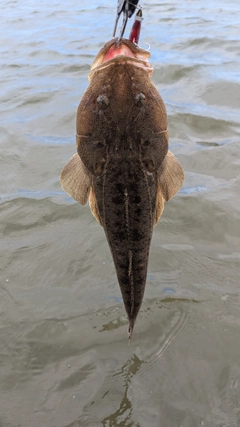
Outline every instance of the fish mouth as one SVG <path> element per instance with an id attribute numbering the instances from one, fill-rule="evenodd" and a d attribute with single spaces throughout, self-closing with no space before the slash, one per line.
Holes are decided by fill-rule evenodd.
<path id="1" fill-rule="evenodd" d="M 130 63 L 135 66 L 139 67 L 147 71 L 147 72 L 151 78 L 152 72 L 153 74 L 153 69 L 148 60 L 150 53 L 144 49 L 140 48 L 129 40 L 125 39 L 118 40 L 118 38 L 115 38 L 104 45 L 104 46 L 100 51 L 94 61 L 91 68 L 91 74 L 97 70 L 105 68 L 117 63 Z"/>

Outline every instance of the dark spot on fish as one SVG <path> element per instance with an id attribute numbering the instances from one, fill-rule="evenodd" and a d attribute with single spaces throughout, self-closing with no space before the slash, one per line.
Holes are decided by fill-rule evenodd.
<path id="1" fill-rule="evenodd" d="M 142 240 L 143 236 L 144 237 L 142 233 L 141 234 L 140 230 L 136 229 L 133 229 L 132 232 L 132 237 L 134 241 L 138 241 Z"/>
<path id="2" fill-rule="evenodd" d="M 116 231 L 118 232 L 114 233 L 115 235 L 115 239 L 121 242 L 124 240 L 125 240 L 125 233 L 122 231 Z"/>
<path id="3" fill-rule="evenodd" d="M 134 196 L 131 201 L 132 201 L 132 203 L 136 204 L 140 204 L 141 202 L 141 197 L 139 196 Z"/>
<path id="4" fill-rule="evenodd" d="M 126 256 L 126 252 L 122 252 L 121 250 L 117 250 L 117 252 L 119 259 L 121 259 L 123 260 L 119 262 L 124 263 L 125 258 Z"/>
<path id="5" fill-rule="evenodd" d="M 142 142 L 143 147 L 149 147 L 151 145 L 151 141 L 147 140 L 143 141 Z"/>
<path id="6" fill-rule="evenodd" d="M 123 202 L 123 201 L 122 197 L 118 196 L 112 198 L 112 203 L 117 204 L 122 204 Z"/>
<path id="7" fill-rule="evenodd" d="M 120 192 L 122 195 L 124 192 L 125 186 L 121 183 L 116 183 L 115 187 L 116 191 L 116 192 Z"/>
<path id="8" fill-rule="evenodd" d="M 92 141 L 92 146 L 94 150 L 99 149 L 103 149 L 105 147 L 103 143 L 99 141 Z"/>
<path id="9" fill-rule="evenodd" d="M 142 214 L 142 210 L 143 209 L 139 208 L 134 211 L 137 217 L 138 215 L 139 218 L 135 218 L 139 221 L 140 217 Z"/>
<path id="10" fill-rule="evenodd" d="M 122 226 L 122 222 L 118 221 L 117 220 L 114 224 L 114 226 L 117 230 L 117 228 Z"/>

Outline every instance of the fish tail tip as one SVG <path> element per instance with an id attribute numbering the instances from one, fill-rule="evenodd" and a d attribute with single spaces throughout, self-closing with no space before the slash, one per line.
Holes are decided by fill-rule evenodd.
<path id="1" fill-rule="evenodd" d="M 129 324 L 128 333 L 128 344 L 132 343 L 131 342 L 131 340 L 133 332 L 134 325 Z"/>

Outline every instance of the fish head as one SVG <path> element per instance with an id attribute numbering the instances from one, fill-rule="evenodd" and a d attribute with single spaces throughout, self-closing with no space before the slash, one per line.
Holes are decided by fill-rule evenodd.
<path id="1" fill-rule="evenodd" d="M 114 38 L 105 44 L 99 52 L 94 61 L 91 67 L 91 72 L 89 75 L 89 81 L 97 70 L 101 70 L 116 64 L 121 64 L 126 63 L 131 64 L 144 70 L 148 73 L 149 77 L 151 77 L 153 72 L 153 68 L 148 60 L 150 56 L 149 52 L 139 47 L 133 43 L 129 40 L 125 39 L 118 40 L 118 38 Z"/>
<path id="2" fill-rule="evenodd" d="M 151 133 L 159 132 L 159 122 L 161 126 L 161 130 L 166 130 L 167 126 L 167 119 L 165 106 L 163 100 L 159 96 L 151 80 L 153 69 L 149 61 L 150 53 L 134 44 L 130 40 L 124 39 L 119 40 L 116 38 L 107 42 L 100 50 L 92 64 L 89 79 L 90 83 L 88 88 L 83 97 L 77 113 L 77 135 L 90 135 L 97 139 L 101 135 L 102 140 L 108 140 L 117 141 L 124 135 L 126 135 L 136 142 L 136 132 L 140 135 L 140 128 L 144 126 L 147 134 L 151 128 Z M 148 104 L 155 113 L 148 115 L 143 112 L 148 108 Z M 142 133 L 142 138 L 148 139 L 148 135 L 144 136 Z"/>

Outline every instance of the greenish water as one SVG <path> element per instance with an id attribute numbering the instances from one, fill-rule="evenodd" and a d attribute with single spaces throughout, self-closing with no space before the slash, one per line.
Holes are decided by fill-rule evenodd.
<path id="1" fill-rule="evenodd" d="M 67 196 L 60 187 L 59 175 L 62 168 L 75 151 L 75 119 L 77 106 L 88 83 L 87 76 L 94 57 L 100 48 L 111 36 L 117 3 L 87 1 L 62 3 L 58 1 L 24 2 L 20 0 L 1 2 L 0 55 L 1 59 L 0 122 L 0 221 L 1 227 L 0 270 L 0 427 L 75 427 L 79 426 L 164 427 L 240 427 L 240 305 L 239 282 L 240 248 L 240 64 L 239 5 L 237 1 L 145 2 L 143 27 L 140 42 L 141 47 L 151 46 L 151 62 L 155 69 L 153 79 L 165 102 L 169 118 L 170 148 L 184 167 L 186 176 L 183 188 L 165 207 L 162 218 L 154 230 L 144 302 L 136 323 L 132 344 L 127 346 L 127 321 L 110 252 L 102 229 L 92 216 L 88 206 L 82 207 Z"/>

